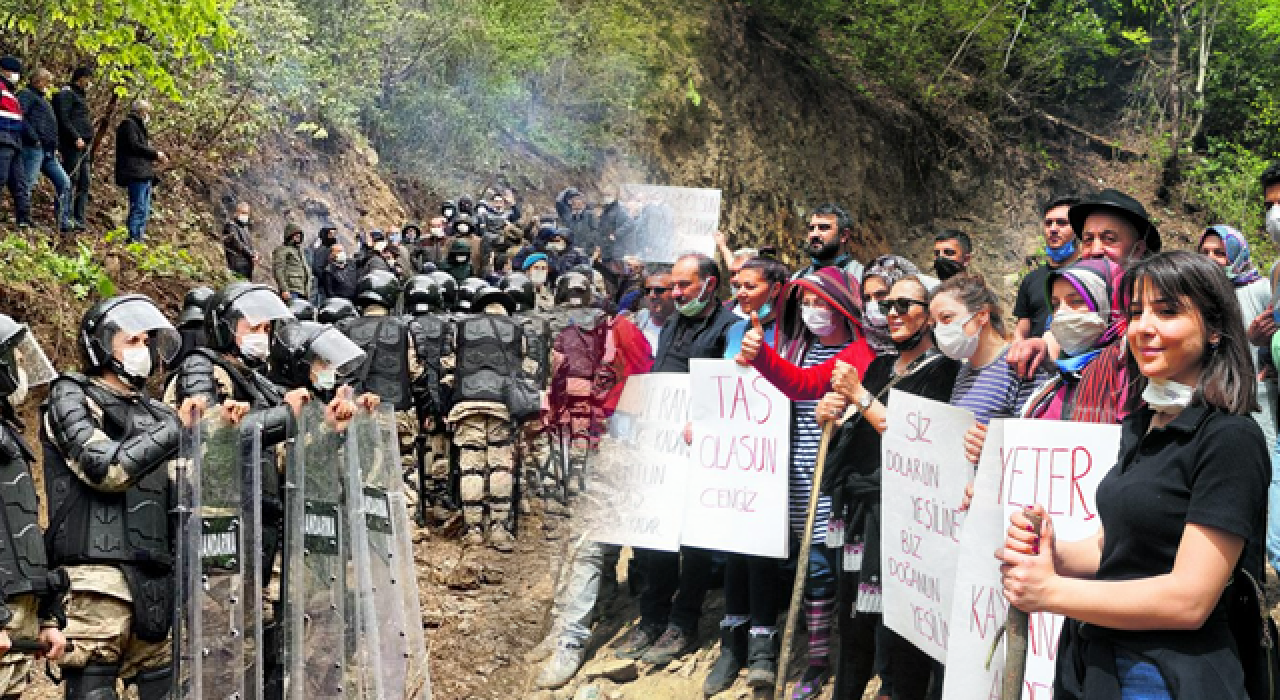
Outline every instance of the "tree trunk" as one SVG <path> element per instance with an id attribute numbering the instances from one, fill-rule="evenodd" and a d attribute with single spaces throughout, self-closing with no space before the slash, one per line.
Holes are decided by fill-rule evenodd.
<path id="1" fill-rule="evenodd" d="M 1195 100 L 1195 118 L 1187 137 L 1188 141 L 1195 141 L 1200 134 L 1206 117 L 1207 103 L 1205 94 L 1213 37 L 1221 7 L 1221 0 L 1215 0 L 1211 10 L 1209 0 L 1202 0 L 1198 52 L 1198 71 L 1193 93 Z"/>
<path id="2" fill-rule="evenodd" d="M 1171 33 L 1172 47 L 1169 65 L 1169 91 L 1171 127 L 1169 146 L 1170 154 L 1164 166 L 1163 185 L 1170 188 L 1180 180 L 1180 149 L 1183 138 L 1183 129 L 1184 109 L 1180 66 L 1182 49 L 1183 15 L 1183 1 L 1179 0 L 1171 4 Z"/>

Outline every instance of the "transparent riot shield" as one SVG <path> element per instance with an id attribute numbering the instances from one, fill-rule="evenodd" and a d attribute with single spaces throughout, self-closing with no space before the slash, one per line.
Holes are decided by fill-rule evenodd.
<path id="1" fill-rule="evenodd" d="M 431 691 L 425 632 L 423 627 L 416 566 L 414 557 L 411 525 L 408 500 L 402 490 L 397 488 L 388 495 L 396 546 L 397 575 L 396 580 L 401 591 L 405 615 L 407 663 L 405 698 L 412 700 L 431 700 Z"/>
<path id="2" fill-rule="evenodd" d="M 292 700 L 343 698 L 346 692 L 346 627 L 347 563 L 345 515 L 343 511 L 343 478 L 347 465 L 345 453 L 346 436 L 326 423 L 322 402 L 307 403 L 298 421 L 297 437 L 288 456 L 285 484 L 285 525 L 282 587 L 285 675 L 285 698 Z"/>
<path id="3" fill-rule="evenodd" d="M 261 424 L 247 419 L 240 427 L 240 469 L 241 489 L 240 512 L 243 525 L 241 532 L 245 564 L 242 590 L 244 619 L 245 658 L 244 673 L 245 699 L 260 700 L 264 697 L 265 678 L 263 630 L 264 616 L 263 604 L 265 584 L 271 573 L 264 568 L 263 556 L 264 546 L 262 504 L 262 470 L 267 469 L 276 470 L 275 464 L 264 461 Z"/>
<path id="4" fill-rule="evenodd" d="M 351 532 L 352 569 L 355 574 L 356 619 L 359 635 L 351 665 L 360 678 L 360 696 L 377 700 L 426 697 L 427 689 L 424 645 L 414 648 L 422 636 L 420 611 L 406 605 L 406 585 L 416 587 L 412 558 L 407 556 L 408 543 L 396 536 L 397 521 L 406 521 L 394 413 L 386 407 L 372 413 L 360 411 L 348 431 L 347 454 L 348 513 Z"/>
<path id="5" fill-rule="evenodd" d="M 208 698 L 235 700 L 261 698 L 251 693 L 253 685 L 246 672 L 254 668 L 251 621 L 258 598 L 244 596 L 252 557 L 245 556 L 251 549 L 253 538 L 244 517 L 244 475 L 255 467 L 260 449 L 256 433 L 244 435 L 239 427 L 223 423 L 219 415 L 211 414 L 188 433 L 189 459 L 181 461 L 176 474 L 178 486 L 178 573 L 177 578 L 179 609 L 176 618 L 175 658 L 179 667 L 174 675 L 179 697 L 201 700 Z"/>

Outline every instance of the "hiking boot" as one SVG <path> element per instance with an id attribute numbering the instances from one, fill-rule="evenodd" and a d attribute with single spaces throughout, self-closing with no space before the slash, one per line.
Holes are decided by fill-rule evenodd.
<path id="1" fill-rule="evenodd" d="M 543 689 L 558 689 L 569 683 L 577 674 L 584 662 L 585 651 L 582 645 L 574 642 L 567 642 L 558 645 L 553 656 L 549 660 L 535 681 L 538 688 Z"/>
<path id="2" fill-rule="evenodd" d="M 747 684 L 752 689 L 773 687 L 776 683 L 777 673 L 777 664 L 776 633 L 758 634 L 753 633 L 747 639 L 747 661 L 748 667 Z"/>
<path id="3" fill-rule="evenodd" d="M 644 654 L 640 659 L 645 662 L 656 665 L 664 665 L 686 654 L 696 648 L 696 633 L 684 630 L 673 625 L 668 627 L 658 639 Z"/>
<path id="4" fill-rule="evenodd" d="M 615 657 L 622 659 L 639 659 L 648 651 L 660 634 L 660 629 L 637 623 L 619 642 L 615 648 Z"/>
<path id="5" fill-rule="evenodd" d="M 500 552 L 507 553 L 514 551 L 515 547 L 516 539 L 503 525 L 494 523 L 490 527 L 488 538 L 488 543 L 491 547 Z"/>
<path id="6" fill-rule="evenodd" d="M 725 627 L 722 622 L 720 629 L 721 642 L 720 654 L 704 681 L 703 692 L 706 697 L 711 697 L 727 690 L 734 684 L 747 656 L 747 625 L 743 623 L 730 627 Z"/>
<path id="7" fill-rule="evenodd" d="M 486 542 L 483 530 L 480 526 L 473 526 L 468 529 L 466 533 L 462 538 L 462 544 L 469 546 L 483 546 Z"/>
<path id="8" fill-rule="evenodd" d="M 559 631 L 553 627 L 549 632 L 536 646 L 524 655 L 525 662 L 534 663 L 546 660 L 554 653 L 558 645 L 559 639 Z"/>
<path id="9" fill-rule="evenodd" d="M 582 660 L 586 655 L 586 650 L 582 649 L 582 645 L 572 641 L 568 641 L 556 646 L 556 654 L 552 655 L 534 683 L 545 690 L 553 690 L 567 685 L 582 667 Z"/>
<path id="10" fill-rule="evenodd" d="M 811 700 L 818 697 L 831 674 L 830 666 L 818 666 L 810 665 L 805 671 L 801 679 L 793 688 L 790 696 L 792 700 Z"/>

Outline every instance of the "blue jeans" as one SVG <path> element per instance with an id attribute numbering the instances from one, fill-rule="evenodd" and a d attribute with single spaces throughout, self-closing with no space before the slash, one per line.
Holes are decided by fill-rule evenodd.
<path id="1" fill-rule="evenodd" d="M 1158 667 L 1151 662 L 1117 651 L 1116 656 L 1117 677 L 1119 681 L 1122 700 L 1172 700 L 1172 697 Z"/>
<path id="2" fill-rule="evenodd" d="M 58 227 L 65 230 L 68 226 L 67 217 L 71 182 L 58 159 L 55 151 L 46 151 L 41 148 L 26 148 L 23 152 L 27 181 L 26 186 L 27 195 L 29 199 L 42 173 L 50 180 L 55 189 L 55 213 Z"/>
<path id="3" fill-rule="evenodd" d="M 150 213 L 152 182 L 148 180 L 128 183 L 127 187 L 129 208 L 126 223 L 126 227 L 131 242 L 143 242 L 146 223 Z"/>
<path id="4" fill-rule="evenodd" d="M 1266 556 L 1272 567 L 1280 574 L 1280 439 L 1272 446 L 1272 472 L 1268 495 L 1268 516 L 1266 542 Z"/>

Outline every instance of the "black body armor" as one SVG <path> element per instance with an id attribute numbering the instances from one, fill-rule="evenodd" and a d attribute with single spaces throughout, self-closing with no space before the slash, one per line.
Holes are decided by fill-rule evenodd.
<path id="1" fill-rule="evenodd" d="M 521 371 L 523 329 L 514 319 L 504 316 L 481 314 L 460 322 L 457 329 L 456 372 L 454 403 L 468 401 L 493 401 L 506 404 L 506 387 L 508 378 L 517 376 Z"/>
<path id="2" fill-rule="evenodd" d="M 364 316 L 341 323 L 338 328 L 367 354 L 358 389 L 376 394 L 399 412 L 413 408 L 413 395 L 408 356 L 409 324 L 403 318 L 391 316 Z"/>

